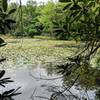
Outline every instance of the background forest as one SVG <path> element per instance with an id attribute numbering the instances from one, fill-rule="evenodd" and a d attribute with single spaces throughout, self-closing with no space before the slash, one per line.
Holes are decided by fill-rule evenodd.
<path id="1" fill-rule="evenodd" d="M 47 2 L 47 4 L 41 3 L 42 4 L 37 4 L 37 2 L 32 0 L 28 0 L 26 5 L 22 5 L 22 22 L 21 20 L 21 16 L 20 5 L 17 3 L 10 3 L 8 9 L 14 8 L 17 9 L 15 13 L 10 16 L 10 17 L 16 21 L 16 23 L 13 27 L 13 30 L 9 32 L 10 31 L 6 31 L 6 34 L 9 34 L 15 36 L 25 36 L 29 37 L 40 36 L 48 36 L 52 38 L 59 39 L 68 39 L 68 35 L 65 33 L 64 35 L 63 32 L 67 31 L 64 28 L 65 25 L 66 27 L 66 15 L 64 10 L 63 12 L 63 9 L 65 5 L 64 3 L 55 3 L 51 1 Z M 59 33 L 55 30 L 58 29 L 59 29 Z"/>

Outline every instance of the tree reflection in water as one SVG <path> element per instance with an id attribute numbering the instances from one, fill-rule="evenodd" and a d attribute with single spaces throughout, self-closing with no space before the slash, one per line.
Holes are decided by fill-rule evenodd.
<path id="1" fill-rule="evenodd" d="M 76 66 L 73 62 L 73 67 L 71 67 L 71 73 L 70 71 L 65 68 L 67 68 L 66 64 L 57 66 L 56 67 L 49 63 L 50 64 L 47 64 L 45 68 L 48 74 L 49 75 L 56 74 L 62 77 L 53 78 L 49 79 L 42 78 L 42 77 L 39 79 L 44 80 L 55 80 L 59 78 L 62 78 L 63 82 L 63 83 L 62 87 L 56 86 L 52 86 L 52 93 L 50 99 L 48 96 L 48 98 L 40 96 L 34 96 L 34 94 L 36 90 L 35 89 L 31 97 L 34 98 L 40 98 L 44 100 L 73 100 L 99 100 L 100 98 L 100 71 L 96 68 L 90 67 L 90 64 L 88 63 L 81 64 L 81 66 L 76 68 L 75 70 L 74 67 Z M 37 77 L 31 76 L 35 78 Z M 68 66 L 68 63 L 67 64 Z"/>
<path id="2" fill-rule="evenodd" d="M 63 81 L 63 88 L 62 86 L 63 90 L 61 91 L 56 93 L 56 96 L 55 93 L 51 97 L 52 99 L 50 100 L 57 100 L 55 99 L 54 98 L 60 94 L 61 95 L 67 99 L 64 100 L 74 100 L 74 99 L 76 100 L 91 100 L 90 98 L 91 94 L 90 96 L 89 91 L 91 91 L 95 93 L 96 94 L 95 99 L 95 100 L 99 100 L 100 98 L 100 71 L 96 68 L 91 67 L 89 63 L 84 63 L 76 67 L 76 65 L 75 65 L 76 63 L 69 63 L 69 64 L 68 66 L 68 62 L 67 64 L 57 66 L 56 69 L 54 66 L 54 68 L 49 65 L 48 67 L 45 67 L 48 73 L 48 74 L 52 74 L 50 73 L 53 72 L 57 74 L 63 75 L 62 79 Z M 77 92 L 81 94 L 76 95 L 78 94 L 74 95 L 70 90 L 73 88 L 74 88 L 78 91 L 80 92 Z M 71 66 L 71 70 L 69 70 L 70 68 Z M 75 98 L 73 99 L 71 98 Z"/>

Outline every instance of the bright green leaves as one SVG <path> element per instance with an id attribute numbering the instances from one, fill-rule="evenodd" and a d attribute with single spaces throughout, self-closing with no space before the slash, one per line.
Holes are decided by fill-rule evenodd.
<path id="1" fill-rule="evenodd" d="M 88 7 L 93 7 L 91 6 L 95 7 L 95 1 L 90 2 L 88 3 Z"/>
<path id="2" fill-rule="evenodd" d="M 87 42 L 87 39 L 90 40 L 94 39 L 95 37 L 98 41 L 98 39 L 100 36 L 97 34 L 100 34 L 100 22 L 98 17 L 97 19 L 98 13 L 100 17 L 100 7 L 98 3 L 98 1 L 92 0 L 70 0 L 70 2 L 69 2 L 66 0 L 64 1 L 66 1 L 66 6 L 62 9 L 65 11 L 70 13 L 65 15 L 70 17 L 70 20 L 68 21 L 70 26 L 69 27 L 71 28 L 69 28 L 71 32 L 69 33 L 73 33 L 74 31 L 74 33 L 79 35 L 79 33 L 83 40 L 83 37 Z M 63 2 L 64 0 L 62 1 Z"/>

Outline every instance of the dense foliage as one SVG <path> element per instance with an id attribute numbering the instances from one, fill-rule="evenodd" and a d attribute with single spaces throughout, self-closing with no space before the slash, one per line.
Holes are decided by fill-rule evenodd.
<path id="1" fill-rule="evenodd" d="M 21 32 L 20 23 L 20 5 L 17 3 L 13 3 L 9 4 L 9 9 L 13 7 L 17 8 L 17 9 L 16 13 L 12 16 L 16 21 L 17 22 L 14 31 L 13 29 L 11 34 L 17 36 L 26 36 L 33 37 L 35 35 L 44 35 L 52 37 L 56 37 L 58 39 L 66 39 L 66 38 L 68 39 L 66 35 L 66 33 L 64 35 L 63 32 L 66 32 L 65 26 L 64 23 L 65 25 L 65 14 L 63 12 L 63 8 L 65 4 L 57 3 L 57 4 L 53 2 L 50 1 L 46 4 L 37 4 L 36 1 L 28 0 L 26 5 L 22 5 L 22 22 L 23 32 Z M 60 28 L 58 29 L 62 31 L 58 31 L 61 33 L 59 35 L 57 29 Z"/>
<path id="2" fill-rule="evenodd" d="M 17 25 L 16 23 L 16 27 L 12 32 L 13 35 L 17 35 L 19 36 L 21 35 L 33 37 L 35 35 L 45 35 L 49 36 L 54 37 L 57 39 L 65 39 L 69 40 L 74 38 L 76 40 L 80 40 L 84 41 L 84 39 L 87 40 L 85 39 L 91 40 L 91 38 L 98 38 L 99 41 L 99 16 L 99 5 L 98 1 L 93 0 L 91 1 L 87 0 L 83 1 L 71 0 L 73 1 L 68 0 L 67 2 L 64 1 L 64 3 L 55 3 L 51 1 L 50 1 L 46 4 L 39 5 L 36 1 L 30 0 L 28 0 L 26 5 L 22 5 L 22 20 L 23 32 L 21 32 L 20 23 L 20 5 L 17 3 L 12 3 L 9 5 L 9 9 L 13 7 L 17 7 L 17 11 L 16 12 L 12 17 L 12 18 L 16 19 Z M 95 35 L 95 36 L 93 35 L 94 33 Z M 62 2 L 63 0 L 61 1 Z"/>
<path id="3" fill-rule="evenodd" d="M 69 11 L 69 16 L 67 13 L 66 17 L 71 19 L 67 21 L 67 30 L 69 34 L 69 36 L 74 38 L 76 40 L 84 41 L 84 46 L 82 51 L 72 58 L 69 58 L 69 59 L 71 63 L 68 63 L 66 66 L 66 68 L 70 66 L 71 67 L 71 66 L 76 66 L 75 69 L 74 69 L 75 71 L 76 67 L 78 68 L 82 66 L 82 69 L 84 66 L 86 70 L 87 69 L 91 66 L 90 63 L 92 57 L 94 53 L 98 52 L 97 51 L 100 47 L 100 1 L 96 0 L 59 0 L 62 2 L 66 2 L 66 5 L 63 10 L 65 10 Z M 72 69 L 72 67 L 70 72 L 73 72 Z M 73 64 L 74 62 L 74 65 Z"/>
<path id="4" fill-rule="evenodd" d="M 13 28 L 13 23 L 15 23 L 15 21 L 11 19 L 10 20 L 10 15 L 16 11 L 16 9 L 11 9 L 7 11 L 7 7 L 8 9 L 7 5 L 8 7 L 7 3 L 4 3 L 8 1 L 6 0 L 4 0 L 4 2 L 2 2 L 2 4 L 0 8 L 0 33 L 4 34 L 9 30 L 10 30 L 12 26 Z"/>
<path id="5" fill-rule="evenodd" d="M 16 11 L 16 9 L 12 9 L 8 11 L 7 12 L 8 8 L 7 10 L 8 6 L 7 0 L 2 0 L 0 3 L 1 3 L 0 6 L 0 33 L 5 34 L 9 29 L 10 31 L 13 26 L 11 25 L 16 22 L 15 21 L 11 19 L 10 20 L 10 15 Z M 16 89 L 6 90 L 2 92 L 1 90 L 0 93 L 0 100 L 13 100 L 13 98 L 11 97 L 18 95 L 22 93 L 17 93 L 17 90 L 20 88 Z M 10 77 L 4 78 L 5 72 L 5 70 L 0 70 L 0 86 L 4 88 L 7 86 L 5 85 L 11 82 L 13 82 L 13 79 L 12 81 Z M 0 47 L 1 47 L 7 44 L 5 42 L 4 40 L 0 38 Z M 1 60 L 0 58 L 0 63 L 6 60 L 6 58 L 2 58 Z M 2 91 L 2 88 L 1 89 Z"/>

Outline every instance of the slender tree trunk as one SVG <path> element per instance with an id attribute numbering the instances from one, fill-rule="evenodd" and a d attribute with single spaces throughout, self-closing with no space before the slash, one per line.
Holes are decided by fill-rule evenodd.
<path id="1" fill-rule="evenodd" d="M 22 4 L 21 0 L 20 1 L 20 30 L 22 35 L 23 33 L 23 15 L 22 12 L 23 14 L 22 9 Z"/>

